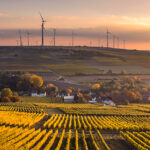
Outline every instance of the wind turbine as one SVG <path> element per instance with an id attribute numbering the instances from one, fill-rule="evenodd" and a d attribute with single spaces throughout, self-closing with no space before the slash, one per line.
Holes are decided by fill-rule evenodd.
<path id="1" fill-rule="evenodd" d="M 23 46 L 22 39 L 21 31 L 19 29 L 19 36 L 20 46 Z"/>
<path id="2" fill-rule="evenodd" d="M 17 40 L 16 39 L 17 47 L 19 45 L 19 41 Z"/>
<path id="3" fill-rule="evenodd" d="M 110 34 L 112 33 L 108 31 L 108 28 L 107 30 L 107 49 L 109 46 L 109 34 Z"/>
<path id="4" fill-rule="evenodd" d="M 74 45 L 74 32 L 72 30 L 72 48 Z"/>
<path id="5" fill-rule="evenodd" d="M 125 50 L 126 46 L 126 40 L 123 40 L 123 47 Z"/>
<path id="6" fill-rule="evenodd" d="M 27 35 L 28 47 L 30 44 L 30 35 L 32 34 L 27 31 Z"/>
<path id="7" fill-rule="evenodd" d="M 120 43 L 119 39 L 120 41 L 119 37 L 117 37 L 118 47 L 119 50 L 119 41 Z"/>
<path id="8" fill-rule="evenodd" d="M 46 21 L 45 19 L 44 21 L 43 15 L 42 17 L 41 13 L 39 13 L 41 17 L 42 25 L 41 24 L 42 28 L 42 43 L 41 41 L 42 48 L 44 45 L 44 25 Z"/>
<path id="9" fill-rule="evenodd" d="M 53 35 L 54 33 L 53 37 L 54 43 L 54 48 L 56 44 L 56 29 L 53 29 Z"/>
<path id="10" fill-rule="evenodd" d="M 115 48 L 115 41 L 116 37 L 117 36 L 113 35 L 113 48 Z"/>

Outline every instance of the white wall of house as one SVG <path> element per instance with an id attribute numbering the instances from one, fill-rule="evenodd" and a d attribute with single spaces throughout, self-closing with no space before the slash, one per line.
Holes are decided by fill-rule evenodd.
<path id="1" fill-rule="evenodd" d="M 46 97 L 46 92 L 44 93 L 39 93 L 41 94 L 35 93 L 31 93 L 31 96 L 34 97 Z"/>
<path id="2" fill-rule="evenodd" d="M 64 102 L 73 102 L 74 100 L 74 96 L 64 96 Z"/>

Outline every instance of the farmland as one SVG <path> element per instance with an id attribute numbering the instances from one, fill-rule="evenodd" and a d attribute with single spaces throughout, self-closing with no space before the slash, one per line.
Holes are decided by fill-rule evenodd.
<path id="1" fill-rule="evenodd" d="M 79 149 L 83 150 L 87 149 L 104 150 L 117 150 L 121 149 L 126 150 L 142 149 L 149 150 L 150 145 L 149 141 L 150 135 L 150 105 L 140 105 L 134 104 L 127 106 L 109 107 L 111 106 L 105 107 L 100 104 L 78 104 L 44 103 L 35 103 L 23 102 L 21 103 L 1 103 L 0 108 L 0 134 L 2 135 L 0 138 L 0 149 L 7 150 L 12 149 L 16 150 L 29 149 L 38 150 L 45 149 L 43 150 L 56 149 L 73 149 L 77 150 Z M 58 114 L 54 112 L 46 113 L 46 109 L 55 109 L 61 112 Z"/>
<path id="2" fill-rule="evenodd" d="M 150 84 L 150 68 L 149 64 L 150 56 L 150 52 L 142 51 L 114 49 L 109 49 L 93 47 L 63 47 L 56 46 L 58 47 L 47 47 L 43 48 L 39 47 L 0 47 L 0 71 L 4 71 L 15 72 L 19 71 L 24 72 L 28 72 L 36 74 L 43 77 L 44 82 L 51 82 L 57 85 L 61 89 L 64 87 L 68 88 L 69 86 L 76 88 L 87 89 L 89 83 L 94 82 L 101 80 L 101 81 L 114 79 L 119 77 L 122 70 L 126 70 L 127 74 L 133 75 L 140 75 L 141 79 L 144 80 L 145 84 Z M 63 81 L 57 81 L 61 75 L 65 80 Z M 106 74 L 110 69 L 114 75 Z"/>
<path id="3" fill-rule="evenodd" d="M 103 104 L 84 104 L 74 103 L 64 104 L 62 98 L 42 97 L 27 97 L 22 96 L 20 102 L 0 103 L 0 149 L 5 150 L 65 150 L 121 150 L 137 150 L 150 150 L 150 145 L 149 141 L 150 133 L 150 105 L 146 104 L 142 104 L 118 105 L 114 107 L 108 106 L 103 106 Z M 28 72 L 42 76 L 45 82 L 55 84 L 59 89 L 63 89 L 71 87 L 84 89 L 88 89 L 91 83 L 100 83 L 105 81 L 109 81 L 122 78 L 121 70 L 126 70 L 128 76 L 133 77 L 138 74 L 144 83 L 148 85 L 150 80 L 149 73 L 150 75 L 149 68 L 150 53 L 148 52 L 118 50 L 81 47 L 56 47 L 46 47 L 42 49 L 41 47 L 0 47 L 0 71 L 18 72 L 17 71 Z M 60 81 L 58 77 L 63 77 L 65 80 Z M 112 71 L 112 74 L 107 73 Z"/>
<path id="4" fill-rule="evenodd" d="M 140 72 L 146 74 L 150 73 L 148 68 L 149 68 L 150 53 L 143 51 L 138 51 L 130 50 L 132 51 L 110 49 L 110 50 L 104 48 L 100 48 L 92 47 L 94 48 L 86 47 L 47 47 L 43 49 L 40 47 L 0 47 L 0 69 L 8 71 L 34 71 L 45 72 L 45 71 L 49 72 L 51 70 L 56 72 L 62 75 L 76 75 L 81 74 L 86 75 L 101 74 L 108 71 L 110 68 L 115 73 L 120 73 L 121 70 L 125 69 L 129 73 L 136 73 Z"/>

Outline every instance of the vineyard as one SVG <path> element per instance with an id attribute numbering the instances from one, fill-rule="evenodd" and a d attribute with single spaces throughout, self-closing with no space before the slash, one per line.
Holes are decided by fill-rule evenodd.
<path id="1" fill-rule="evenodd" d="M 37 105 L 32 104 L 28 104 L 14 103 L 15 104 L 11 103 L 12 104 L 6 103 L 0 103 L 0 111 L 16 111 L 20 112 L 35 113 L 42 113 L 43 111 L 44 110 L 40 109 L 40 107 L 35 106 Z"/>
<path id="2" fill-rule="evenodd" d="M 112 112 L 107 106 L 105 112 L 101 105 L 77 104 L 58 104 L 38 104 L 12 103 L 14 104 L 1 103 L 0 108 L 0 149 L 3 150 L 69 150 L 131 150 L 150 150 L 150 124 L 149 105 L 134 106 L 121 106 L 118 108 L 112 108 Z M 54 114 L 50 115 L 44 112 L 44 108 L 52 107 L 56 107 L 56 105 L 58 109 L 65 109 L 65 107 L 71 111 L 71 106 L 74 106 L 71 113 Z M 92 114 L 95 110 L 93 109 L 99 109 L 99 112 L 103 110 L 103 114 Z M 115 112 L 115 115 L 113 115 L 114 111 L 113 109 L 120 109 L 122 107 L 123 111 L 119 113 Z M 88 109 L 92 112 L 83 114 L 82 115 L 81 111 L 87 112 Z M 127 108 L 131 115 L 124 113 Z M 76 112 L 74 111 L 76 107 Z"/>
<path id="3" fill-rule="evenodd" d="M 57 129 L 55 128 L 75 129 L 94 130 L 98 129 L 102 130 L 115 131 L 125 130 L 134 131 L 141 131 L 150 130 L 150 117 L 140 116 L 142 117 L 132 116 L 122 116 L 99 116 L 101 117 L 94 115 L 90 116 L 80 115 L 65 115 L 67 114 L 61 115 L 55 114 L 51 116 L 50 119 L 45 122 L 43 126 L 45 128 L 52 129 L 50 128 Z"/>
<path id="4" fill-rule="evenodd" d="M 121 134 L 125 139 L 125 140 L 132 144 L 133 146 L 139 150 L 150 150 L 150 133 L 149 131 L 143 132 L 132 132 L 126 131 L 128 132 L 122 132 L 121 130 Z"/>
<path id="5" fill-rule="evenodd" d="M 63 113 L 68 114 L 85 115 L 102 115 L 106 116 L 110 115 L 114 116 L 115 115 L 125 115 L 134 116 L 150 116 L 150 105 L 136 105 L 136 104 L 124 106 L 111 107 L 107 106 L 104 107 L 102 104 L 66 104 L 42 103 L 36 103 L 36 105 L 43 109 L 46 108 L 56 108 L 63 112 Z"/>

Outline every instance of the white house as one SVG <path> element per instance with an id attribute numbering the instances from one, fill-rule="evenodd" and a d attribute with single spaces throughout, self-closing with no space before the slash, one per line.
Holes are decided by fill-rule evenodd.
<path id="1" fill-rule="evenodd" d="M 60 98 L 64 96 L 58 93 L 56 96 L 58 98 Z"/>
<path id="2" fill-rule="evenodd" d="M 107 105 L 112 106 L 116 106 L 116 105 L 113 101 L 109 100 L 106 100 L 102 101 L 104 104 L 105 107 Z"/>
<path id="3" fill-rule="evenodd" d="M 97 97 L 93 98 L 91 99 L 93 100 L 89 100 L 88 103 L 94 104 L 92 103 L 97 103 L 96 98 Z"/>
<path id="4" fill-rule="evenodd" d="M 40 94 L 36 93 L 31 93 L 31 96 L 34 97 L 46 97 L 46 92 L 44 93 L 38 93 Z"/>
<path id="5" fill-rule="evenodd" d="M 74 96 L 64 96 L 64 102 L 73 102 L 74 100 Z"/>

